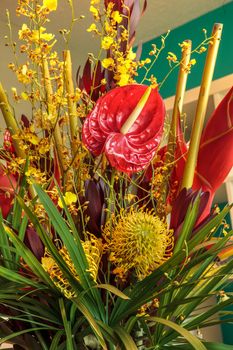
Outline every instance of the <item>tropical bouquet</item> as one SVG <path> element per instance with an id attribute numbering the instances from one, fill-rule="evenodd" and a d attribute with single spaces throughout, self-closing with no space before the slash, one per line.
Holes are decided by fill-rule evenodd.
<path id="1" fill-rule="evenodd" d="M 154 65 L 165 46 L 166 35 L 161 37 L 161 47 L 152 46 L 148 59 L 140 60 L 140 48 L 133 50 L 136 26 L 147 4 L 131 0 L 90 0 L 90 6 L 93 22 L 87 30 L 101 42 L 99 55 L 89 54 L 84 69 L 78 68 L 74 85 L 70 50 L 65 50 L 61 59 L 55 49 L 55 36 L 45 30 L 51 12 L 57 9 L 57 0 L 18 0 L 17 14 L 26 20 L 19 31 L 20 47 L 13 42 L 9 19 L 10 34 L 6 41 L 17 57 L 18 48 L 25 59 L 24 63 L 15 62 L 8 65 L 22 85 L 21 93 L 14 87 L 10 98 L 0 84 L 0 106 L 6 125 L 3 131 L 3 142 L 0 152 L 0 319 L 0 344 L 7 342 L 16 350 L 133 349 L 228 350 L 231 346 L 209 342 L 201 337 L 201 328 L 232 321 L 232 313 L 225 308 L 233 303 L 233 295 L 224 291 L 232 273 L 232 232 L 224 219 L 231 208 L 227 205 L 223 210 L 211 209 L 214 194 L 232 168 L 233 158 L 233 89 L 228 93 L 211 117 L 203 131 L 203 126 L 209 91 L 221 36 L 222 24 L 216 24 L 211 35 L 193 50 L 189 40 L 180 43 L 181 58 L 169 51 L 167 58 L 172 70 L 179 69 L 176 94 L 172 118 L 167 119 L 163 100 L 159 93 L 161 84 L 152 73 Z M 195 61 L 192 55 L 206 52 L 207 56 L 190 143 L 185 142 L 182 106 L 187 78 Z M 66 7 L 71 9 L 72 19 L 70 29 L 60 31 L 67 45 L 76 20 L 73 2 L 69 0 Z M 31 115 L 22 112 L 20 119 L 11 104 L 12 97 L 19 111 L 25 100 L 31 107 Z M 207 309 L 202 304 L 215 296 L 217 302 Z M 137 82 L 139 70 L 144 71 L 143 82 Z"/>

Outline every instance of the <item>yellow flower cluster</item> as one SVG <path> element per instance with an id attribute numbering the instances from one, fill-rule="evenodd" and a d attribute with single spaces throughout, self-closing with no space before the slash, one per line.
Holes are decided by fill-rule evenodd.
<path id="1" fill-rule="evenodd" d="M 50 254 L 47 250 L 41 260 L 42 265 L 45 271 L 47 271 L 50 277 L 59 290 L 69 299 L 73 298 L 77 296 L 71 285 L 63 274 L 59 267 Z M 89 272 L 94 281 L 96 281 L 98 273 L 103 248 L 102 247 L 102 242 L 93 236 L 90 236 L 88 241 L 82 242 L 83 248 L 86 256 L 89 267 Z M 74 278 L 78 281 L 80 280 L 74 265 L 67 250 L 64 245 L 59 251 L 59 253 L 65 262 L 71 273 Z"/>
<path id="2" fill-rule="evenodd" d="M 111 55 L 101 60 L 103 68 L 113 72 L 116 85 L 122 86 L 134 82 L 134 78 L 136 74 L 137 64 L 135 60 L 136 56 L 129 44 L 128 40 L 129 36 L 128 28 L 126 28 L 122 25 L 123 19 L 125 15 L 121 14 L 118 10 L 114 10 L 114 2 L 109 2 L 104 15 L 105 17 L 103 24 L 100 20 L 102 17 L 100 11 L 99 1 L 91 1 L 90 11 L 94 17 L 95 23 L 91 24 L 87 31 L 101 36 L 101 49 L 111 53 Z M 126 50 L 121 50 L 123 45 Z M 102 30 L 97 28 L 102 26 Z"/>

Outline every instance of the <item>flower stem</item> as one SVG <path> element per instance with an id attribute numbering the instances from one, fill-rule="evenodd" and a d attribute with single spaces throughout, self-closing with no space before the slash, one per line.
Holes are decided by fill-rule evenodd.
<path id="1" fill-rule="evenodd" d="M 185 166 L 182 184 L 180 188 L 190 188 L 192 187 L 197 160 L 200 142 L 208 101 L 209 92 L 211 83 L 213 76 L 216 61 L 222 30 L 223 24 L 215 24 L 213 28 L 212 35 L 212 40 L 210 41 L 201 84 L 197 106 L 196 113 L 194 120 L 191 137 L 189 149 L 187 157 L 187 161 Z"/>

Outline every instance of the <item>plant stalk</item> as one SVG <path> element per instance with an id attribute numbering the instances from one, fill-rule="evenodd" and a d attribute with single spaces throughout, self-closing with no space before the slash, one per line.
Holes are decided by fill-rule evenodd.
<path id="1" fill-rule="evenodd" d="M 197 160 L 200 142 L 204 121 L 208 102 L 208 98 L 216 61 L 218 51 L 221 37 L 222 29 L 223 25 L 218 23 L 214 25 L 212 33 L 212 39 L 209 45 L 208 51 L 201 83 L 199 95 L 195 117 L 193 125 L 190 143 L 187 159 L 184 171 L 183 179 L 182 183 L 181 188 L 190 188 L 192 187 Z"/>
<path id="2" fill-rule="evenodd" d="M 9 130 L 11 135 L 13 136 L 17 134 L 19 132 L 19 128 L 17 124 L 16 120 L 12 111 L 6 94 L 1 83 L 0 84 L 0 108 L 2 112 L 6 125 Z M 21 158 L 26 158 L 26 156 L 24 152 L 20 147 L 18 140 L 17 140 L 13 138 L 13 143 L 17 156 Z"/>
<path id="3" fill-rule="evenodd" d="M 169 133 L 167 149 L 165 157 L 165 169 L 163 173 L 164 180 L 161 186 L 160 191 L 161 195 L 157 202 L 157 211 L 161 219 L 165 220 L 166 218 L 168 207 L 167 209 L 166 202 L 169 182 L 166 179 L 169 179 L 174 165 L 175 153 L 177 142 L 177 129 L 179 118 L 182 112 L 184 96 L 185 93 L 188 74 L 188 70 L 186 68 L 188 65 L 190 60 L 192 44 L 191 40 L 185 40 L 187 44 L 182 51 L 182 55 L 181 59 L 176 88 L 176 93 L 175 97 L 173 110 L 170 131 Z"/>
<path id="4" fill-rule="evenodd" d="M 71 136 L 71 143 L 73 155 L 74 156 L 76 152 L 76 148 L 75 141 L 78 135 L 77 129 L 78 127 L 78 118 L 77 114 L 76 103 L 74 99 L 75 92 L 74 87 L 72 76 L 72 66 L 71 55 L 69 50 L 65 50 L 64 52 L 63 50 L 64 68 L 64 74 L 67 97 L 68 108 L 69 120 Z"/>
<path id="5" fill-rule="evenodd" d="M 53 103 L 52 98 L 53 92 L 51 83 L 49 70 L 48 65 L 47 59 L 43 59 L 43 66 L 44 82 L 46 94 L 47 102 L 48 113 L 50 114 L 56 113 L 56 112 L 53 107 Z M 63 155 L 63 151 L 62 147 L 63 143 L 59 125 L 58 121 L 57 120 L 54 129 L 54 137 L 55 145 L 57 152 L 60 165 L 62 174 L 64 173 L 65 168 L 65 164 Z"/>
<path id="6" fill-rule="evenodd" d="M 182 58 L 180 63 L 180 67 L 179 71 L 177 84 L 176 89 L 176 93 L 174 102 L 172 118 L 171 125 L 171 131 L 169 139 L 169 141 L 172 141 L 172 139 L 176 138 L 177 134 L 177 129 L 178 119 L 179 117 L 182 113 L 184 97 L 185 92 L 186 88 L 188 74 L 188 70 L 184 68 L 187 67 L 189 63 L 191 54 L 192 42 L 191 40 L 185 40 L 185 41 L 188 45 L 186 46 L 182 52 Z"/>

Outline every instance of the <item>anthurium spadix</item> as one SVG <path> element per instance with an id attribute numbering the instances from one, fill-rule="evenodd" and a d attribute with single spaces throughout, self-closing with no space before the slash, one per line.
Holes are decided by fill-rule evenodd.
<path id="1" fill-rule="evenodd" d="M 111 166 L 119 170 L 127 173 L 131 173 L 139 171 L 145 168 L 152 160 L 160 143 L 163 131 L 165 113 L 165 109 L 163 101 L 157 90 L 143 85 L 134 84 L 116 88 L 112 90 L 98 100 L 94 109 L 87 117 L 84 123 L 82 135 L 83 142 L 93 155 L 97 156 L 104 152 Z"/>

